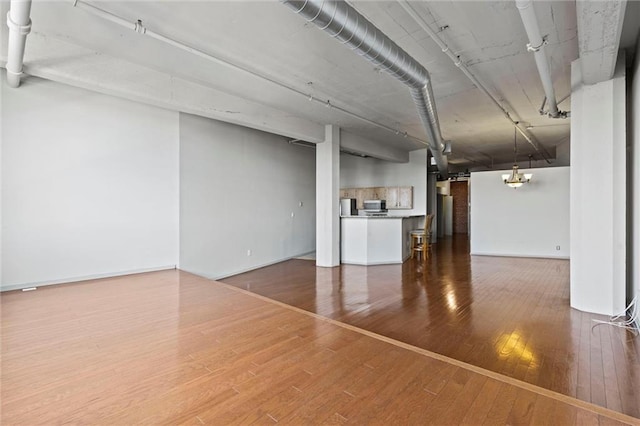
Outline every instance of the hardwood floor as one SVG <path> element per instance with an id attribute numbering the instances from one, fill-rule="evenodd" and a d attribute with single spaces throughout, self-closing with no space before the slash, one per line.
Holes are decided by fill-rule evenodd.
<path id="1" fill-rule="evenodd" d="M 167 271 L 47 287 L 29 292 L 5 292 L 0 297 L 2 311 L 1 424 L 83 424 L 289 424 L 635 424 L 633 418 L 399 342 L 220 283 L 178 271 Z M 332 270 L 318 270 L 317 279 L 332 288 Z M 301 273 L 308 268 L 295 262 L 291 265 Z M 362 305 L 362 295 L 355 295 L 352 303 Z"/>
<path id="2" fill-rule="evenodd" d="M 366 267 L 349 265 L 333 268 L 316 268 L 311 261 L 293 260 L 222 280 L 227 283 L 311 312 L 531 384 L 623 413 L 640 419 L 640 338 L 620 329 L 604 325 L 594 327 L 593 319 L 607 319 L 602 316 L 585 313 L 569 308 L 569 260 L 559 260 L 469 256 L 468 240 L 463 236 L 439 242 L 426 262 L 410 260 L 403 264 Z"/>

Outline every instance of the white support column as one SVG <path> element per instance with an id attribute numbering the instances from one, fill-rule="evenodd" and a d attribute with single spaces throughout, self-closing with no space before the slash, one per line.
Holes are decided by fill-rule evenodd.
<path id="1" fill-rule="evenodd" d="M 13 88 L 17 88 L 20 84 L 20 80 L 23 73 L 23 63 L 27 33 L 28 35 L 31 30 L 31 22 L 30 18 L 31 0 L 12 0 L 9 11 L 7 15 L 7 24 L 9 31 L 6 68 L 8 85 Z"/>
<path id="2" fill-rule="evenodd" d="M 431 243 L 436 243 L 438 235 L 437 228 L 438 230 L 438 221 L 442 219 L 438 217 L 437 199 L 438 201 L 437 188 L 437 175 L 428 171 L 431 157 L 430 155 L 427 155 L 427 185 L 426 214 L 430 214 L 431 213 L 435 214 L 434 221 L 432 225 L 435 232 L 432 232 Z"/>
<path id="3" fill-rule="evenodd" d="M 340 265 L 340 239 L 339 194 L 340 178 L 339 174 L 340 166 L 340 127 L 328 124 L 325 128 L 325 141 L 316 145 L 316 266 L 331 267 Z"/>
<path id="4" fill-rule="evenodd" d="M 631 290 L 627 300 L 637 297 L 640 299 L 640 41 L 636 45 L 635 62 L 631 69 L 633 74 L 630 100 L 631 104 L 631 152 L 632 158 L 629 163 L 630 167 L 629 174 L 631 185 L 629 189 L 631 193 L 631 209 L 629 212 L 631 225 L 628 231 L 632 233 L 631 240 L 631 249 L 628 253 L 628 259 L 631 258 Z M 640 327 L 640 317 L 636 321 L 638 329 Z"/>
<path id="5" fill-rule="evenodd" d="M 570 203 L 570 306 L 584 311 L 610 315 L 622 313 L 625 307 L 626 277 L 626 159 L 625 155 L 626 135 L 625 110 L 625 62 L 623 53 L 619 58 L 613 79 L 590 85 L 583 84 L 581 59 L 572 62 Z"/>

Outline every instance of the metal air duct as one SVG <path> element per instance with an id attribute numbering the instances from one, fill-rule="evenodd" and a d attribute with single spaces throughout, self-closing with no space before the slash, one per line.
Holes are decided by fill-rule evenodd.
<path id="1" fill-rule="evenodd" d="M 321 0 L 280 0 L 287 6 L 303 17 L 351 48 L 377 66 L 407 85 L 411 90 L 411 94 L 429 139 L 429 146 L 439 171 L 444 177 L 448 177 L 448 167 L 447 160 L 443 153 L 444 148 L 429 74 L 427 70 L 364 17 L 342 0 L 333 1 Z"/>
<path id="2" fill-rule="evenodd" d="M 542 144 L 539 143 L 524 127 L 520 126 L 519 121 L 513 118 L 509 112 L 505 109 L 500 102 L 474 74 L 467 67 L 463 62 L 460 55 L 454 53 L 450 48 L 429 25 L 407 0 L 397 0 L 400 5 L 417 23 L 452 61 L 469 79 L 477 88 L 485 94 L 511 123 L 516 129 L 536 150 L 543 157 L 547 163 L 550 163 L 550 155 Z"/>

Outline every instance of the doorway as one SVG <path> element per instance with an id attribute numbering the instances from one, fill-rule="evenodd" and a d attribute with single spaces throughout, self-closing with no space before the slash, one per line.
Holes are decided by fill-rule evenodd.
<path id="1" fill-rule="evenodd" d="M 453 222 L 453 234 L 469 234 L 469 181 L 450 181 L 450 194 L 453 199 L 453 206 L 452 210 Z"/>

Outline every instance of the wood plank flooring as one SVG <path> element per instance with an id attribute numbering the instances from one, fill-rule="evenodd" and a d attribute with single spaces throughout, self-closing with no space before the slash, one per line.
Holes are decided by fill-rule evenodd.
<path id="1" fill-rule="evenodd" d="M 158 272 L 40 288 L 30 292 L 9 292 L 1 294 L 1 424 L 6 425 L 62 424 L 276 424 L 635 424 L 634 418 L 493 373 L 408 345 L 219 283 L 178 271 Z M 320 270 L 320 279 L 328 279 L 327 270 Z"/>
<path id="2" fill-rule="evenodd" d="M 640 414 L 640 338 L 624 330 L 604 325 L 594 326 L 592 320 L 608 318 L 571 309 L 569 305 L 569 260 L 559 260 L 469 256 L 468 240 L 463 236 L 439 242 L 426 262 L 410 260 L 403 264 L 366 267 L 349 265 L 333 268 L 316 268 L 312 261 L 293 260 L 229 278 L 224 282 L 308 311 L 534 385 L 639 418 Z"/>

